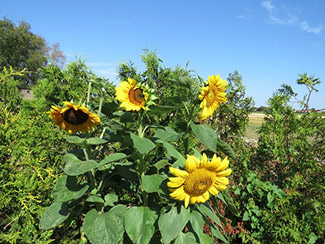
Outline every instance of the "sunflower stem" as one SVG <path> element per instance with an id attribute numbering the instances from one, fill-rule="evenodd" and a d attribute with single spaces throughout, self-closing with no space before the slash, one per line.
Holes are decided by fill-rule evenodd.
<path id="1" fill-rule="evenodd" d="M 101 97 L 100 100 L 99 108 L 98 109 L 98 113 L 97 113 L 100 118 L 100 116 L 101 112 L 104 99 L 104 97 Z"/>
<path id="2" fill-rule="evenodd" d="M 87 106 L 89 104 L 90 100 L 91 85 L 91 81 L 89 80 L 88 88 L 87 97 Z"/>
<path id="3" fill-rule="evenodd" d="M 92 170 L 88 172 L 91 185 L 93 189 L 96 187 L 95 179 L 95 175 L 94 170 Z M 89 159 L 89 157 L 86 149 L 84 147 L 83 150 L 85 157 L 86 161 L 90 160 Z"/>

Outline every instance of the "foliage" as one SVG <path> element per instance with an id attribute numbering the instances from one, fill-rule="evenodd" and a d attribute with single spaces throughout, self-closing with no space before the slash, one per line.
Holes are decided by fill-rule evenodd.
<path id="1" fill-rule="evenodd" d="M 210 121 L 212 126 L 216 126 L 217 132 L 221 139 L 230 141 L 229 142 L 240 139 L 244 134 L 249 120 L 248 115 L 252 112 L 254 103 L 252 97 L 245 97 L 245 88 L 242 83 L 242 78 L 238 71 L 234 71 L 233 73 L 230 73 L 227 79 L 228 83 L 227 90 L 227 96 L 228 100 L 226 104 L 221 104 L 220 108 L 216 114 L 212 117 Z"/>
<path id="2" fill-rule="evenodd" d="M 101 78 L 92 73 L 83 60 L 79 59 L 76 61 L 68 64 L 65 69 L 62 69 L 53 63 L 40 69 L 39 72 L 40 78 L 36 85 L 32 88 L 35 98 L 37 98 L 44 108 L 48 108 L 53 104 L 58 104 L 63 101 L 68 101 L 73 100 L 81 103 L 87 100 L 87 93 L 89 86 L 93 88 L 93 95 L 97 98 L 105 96 L 108 98 L 111 97 L 114 91 L 113 85 L 103 78 Z"/>
<path id="3" fill-rule="evenodd" d="M 22 79 L 19 80 L 23 83 L 35 83 L 37 79 L 36 73 L 38 68 L 42 67 L 47 64 L 46 51 L 46 44 L 43 38 L 31 32 L 31 26 L 27 22 L 21 21 L 19 25 L 17 26 L 11 21 L 5 17 L 3 20 L 0 20 L 0 67 L 6 67 L 8 70 L 11 65 L 14 69 L 21 70 L 25 69 L 30 73 Z"/>

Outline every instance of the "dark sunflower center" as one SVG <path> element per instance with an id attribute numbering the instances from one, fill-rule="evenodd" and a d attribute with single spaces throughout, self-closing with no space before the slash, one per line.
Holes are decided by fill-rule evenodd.
<path id="1" fill-rule="evenodd" d="M 83 112 L 84 111 L 78 110 L 77 111 L 72 108 L 70 108 L 62 114 L 62 118 L 67 122 L 74 125 L 79 125 L 84 123 L 88 120 L 89 116 L 88 114 Z"/>
<path id="2" fill-rule="evenodd" d="M 141 105 L 144 100 L 145 102 L 145 94 L 144 96 L 143 91 L 141 88 L 138 88 L 134 89 L 130 89 L 129 94 L 129 98 L 130 102 L 131 102 L 137 105 Z"/>

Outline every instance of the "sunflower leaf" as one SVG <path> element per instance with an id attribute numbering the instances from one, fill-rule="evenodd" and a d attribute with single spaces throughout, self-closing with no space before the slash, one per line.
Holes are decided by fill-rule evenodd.
<path id="1" fill-rule="evenodd" d="M 152 114 L 159 115 L 171 112 L 179 108 L 180 107 L 174 106 L 169 106 L 165 105 L 167 106 L 158 105 L 160 106 L 156 105 L 151 105 L 150 107 L 149 105 L 149 109 Z"/>
<path id="2" fill-rule="evenodd" d="M 85 138 L 81 138 L 78 136 L 70 136 L 66 138 L 67 142 L 71 143 L 80 144 L 84 142 L 85 140 Z"/>
<path id="3" fill-rule="evenodd" d="M 207 243 L 205 242 L 204 242 L 204 238 L 203 227 L 205 222 L 202 215 L 199 211 L 193 210 L 191 212 L 190 218 L 190 222 L 192 227 L 196 234 L 199 238 L 201 243 Z"/>
<path id="4" fill-rule="evenodd" d="M 93 137 L 89 138 L 86 140 L 86 142 L 89 146 L 90 145 L 98 145 L 106 143 L 107 141 L 101 138 Z"/>
<path id="5" fill-rule="evenodd" d="M 220 220 L 214 212 L 209 204 L 207 202 L 203 204 L 197 204 L 196 206 L 199 211 L 204 215 L 207 217 L 208 217 L 223 229 L 223 227 Z"/>
<path id="6" fill-rule="evenodd" d="M 68 208 L 67 203 L 57 202 L 57 201 L 53 203 L 44 211 L 44 212 L 41 218 L 40 223 L 40 228 L 44 230 L 47 230 L 55 227 L 64 222 L 69 216 L 69 212 Z"/>
<path id="7" fill-rule="evenodd" d="M 221 195 L 219 198 L 224 202 L 231 212 L 237 216 L 239 216 L 239 211 L 236 206 L 234 202 L 233 201 L 232 197 L 229 195 L 228 191 L 224 190 L 226 191 L 221 191 L 218 195 L 218 196 Z M 222 195 L 222 199 L 221 197 Z"/>
<path id="8" fill-rule="evenodd" d="M 121 160 L 127 157 L 127 155 L 123 153 L 113 153 L 109 155 L 102 160 L 100 162 L 97 166 L 97 168 L 101 168 L 100 167 L 112 162 Z"/>
<path id="9" fill-rule="evenodd" d="M 97 166 L 97 162 L 93 160 L 83 161 L 79 160 L 74 154 L 68 153 L 64 156 L 64 162 L 65 160 L 66 164 L 64 168 L 64 171 L 67 175 L 74 176 L 83 174 L 89 171 Z"/>
<path id="10" fill-rule="evenodd" d="M 178 214 L 178 209 L 175 205 L 174 207 L 172 207 L 170 211 L 166 213 L 162 213 L 158 221 L 158 226 L 164 243 L 168 244 L 180 234 L 188 222 L 190 217 L 190 210 L 185 208 L 184 206 L 181 206 L 180 211 Z"/>
<path id="11" fill-rule="evenodd" d="M 222 152 L 226 155 L 233 159 L 237 158 L 236 157 L 236 156 L 233 150 L 230 145 L 229 145 L 225 142 L 220 139 L 218 139 L 217 144 L 217 150 L 221 151 Z"/>
<path id="12" fill-rule="evenodd" d="M 108 212 L 104 213 L 98 212 L 94 209 L 90 210 L 86 215 L 83 224 L 83 228 L 86 235 L 90 242 L 94 244 L 110 243 L 115 244 L 119 243 L 123 236 L 124 232 L 124 216 L 126 212 L 126 206 L 122 205 L 117 205 Z"/>
<path id="13" fill-rule="evenodd" d="M 142 207 L 144 206 L 138 207 L 135 206 L 128 209 L 126 214 L 125 217 L 125 228 L 126 232 L 132 241 L 134 243 L 145 244 L 149 243 L 154 233 L 155 229 L 154 223 L 158 217 L 158 214 L 154 211 L 152 210 L 148 207 Z"/>
<path id="14" fill-rule="evenodd" d="M 174 243 L 175 244 L 184 244 L 193 243 L 197 243 L 196 240 L 196 239 L 193 233 L 189 232 L 185 233 L 181 232 L 176 239 Z"/>
<path id="15" fill-rule="evenodd" d="M 204 124 L 197 125 L 192 122 L 191 122 L 190 126 L 193 132 L 196 136 L 201 142 L 203 144 L 210 150 L 214 152 L 216 151 L 217 144 L 218 142 L 218 138 L 216 132 L 210 127 Z"/>
<path id="16" fill-rule="evenodd" d="M 148 153 L 150 151 L 155 148 L 155 144 L 150 140 L 146 138 L 137 136 L 138 135 L 132 134 L 131 133 L 131 138 L 133 142 L 136 149 L 142 154 Z"/>
<path id="17" fill-rule="evenodd" d="M 164 193 L 160 187 L 162 182 L 168 178 L 167 175 L 161 175 L 155 174 L 157 175 L 146 175 L 142 176 L 142 181 L 144 186 L 144 190 L 149 193 L 157 192 Z"/>
<path id="18" fill-rule="evenodd" d="M 62 175 L 56 182 L 55 186 L 52 193 L 52 196 L 56 201 L 61 202 L 66 202 L 74 199 L 78 199 L 86 193 L 89 188 L 89 185 L 87 184 L 78 185 L 77 182 L 77 178 L 73 176 Z"/>
<path id="19" fill-rule="evenodd" d="M 175 141 L 179 139 L 181 135 L 182 134 L 177 133 L 176 131 L 169 127 L 165 127 L 162 129 L 158 129 L 154 135 L 153 137 L 155 138 L 162 139 L 168 142 L 173 141 Z"/>

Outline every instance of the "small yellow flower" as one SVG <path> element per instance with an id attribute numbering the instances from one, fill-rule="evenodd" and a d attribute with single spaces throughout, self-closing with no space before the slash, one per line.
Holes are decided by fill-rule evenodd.
<path id="1" fill-rule="evenodd" d="M 172 193 L 169 195 L 173 198 L 180 201 L 184 201 L 185 208 L 187 208 L 188 204 L 203 203 L 209 199 L 210 193 L 213 195 L 217 195 L 221 190 L 225 190 L 229 182 L 228 178 L 224 177 L 231 174 L 232 170 L 227 168 L 229 164 L 229 160 L 226 158 L 223 160 L 215 155 L 209 163 L 206 154 L 203 155 L 201 163 L 197 157 L 191 155 L 187 155 L 187 159 L 185 165 L 186 170 L 182 170 L 171 167 L 170 168 L 171 173 L 177 177 L 169 177 L 169 181 L 167 185 Z"/>
<path id="2" fill-rule="evenodd" d="M 137 85 L 136 80 L 132 78 L 128 78 L 128 81 L 121 81 L 120 86 L 115 88 L 116 92 L 116 99 L 120 101 L 121 103 L 120 107 L 124 107 L 126 111 L 139 111 L 140 109 L 144 109 L 145 106 L 148 101 L 149 97 L 149 93 L 147 89 L 143 86 L 141 86 Z"/>
<path id="3" fill-rule="evenodd" d="M 225 103 L 227 100 L 225 91 L 227 86 L 226 80 L 222 80 L 218 74 L 218 76 L 214 75 L 208 77 L 208 86 L 202 87 L 201 89 L 201 93 L 198 99 L 203 101 L 200 103 L 201 112 L 200 118 L 203 120 L 213 115 L 214 111 L 220 106 L 220 103 Z"/>
<path id="4" fill-rule="evenodd" d="M 92 129 L 94 127 L 100 123 L 100 119 L 97 115 L 90 112 L 86 107 L 74 104 L 70 102 L 63 102 L 66 107 L 60 108 L 55 106 L 51 106 L 50 117 L 53 121 L 54 119 L 56 125 L 70 133 L 76 133 L 77 131 L 84 132 L 90 132 Z"/>

